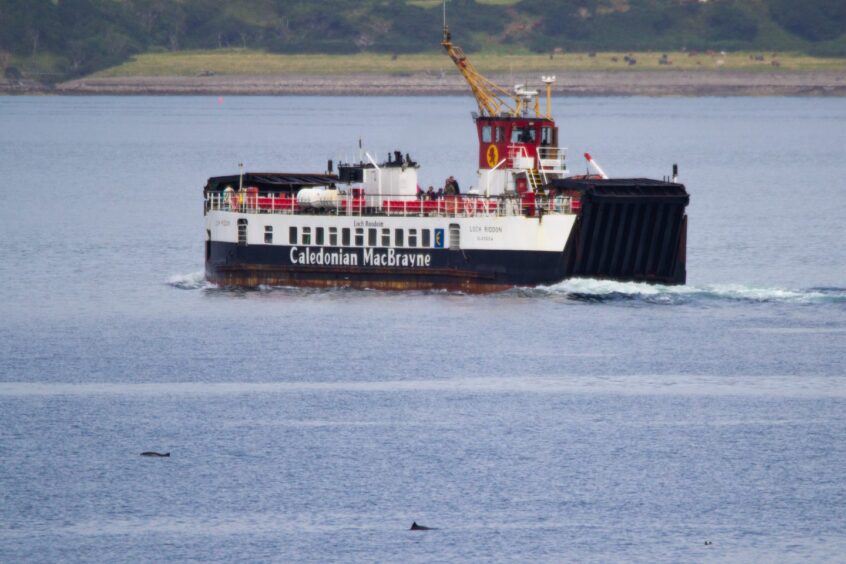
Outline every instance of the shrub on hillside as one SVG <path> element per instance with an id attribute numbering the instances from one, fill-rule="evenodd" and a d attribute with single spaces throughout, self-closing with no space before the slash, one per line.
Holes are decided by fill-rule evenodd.
<path id="1" fill-rule="evenodd" d="M 800 3 L 793 0 L 768 0 L 770 14 L 776 22 L 789 31 L 805 39 L 812 41 L 819 41 L 832 40 L 846 33 L 846 3 L 842 0 L 804 0 Z"/>

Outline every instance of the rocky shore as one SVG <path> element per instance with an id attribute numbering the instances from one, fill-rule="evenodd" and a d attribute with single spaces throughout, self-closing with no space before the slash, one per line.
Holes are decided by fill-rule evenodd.
<path id="1" fill-rule="evenodd" d="M 393 75 L 389 74 L 321 75 L 292 74 L 252 76 L 217 75 L 188 77 L 180 76 L 148 77 L 89 77 L 48 86 L 32 82 L 0 82 L 0 92 L 10 94 L 115 95 L 345 95 L 369 96 L 390 95 L 459 95 L 468 93 L 468 88 L 460 76 L 453 74 L 420 73 Z M 757 72 L 725 71 L 629 71 L 609 72 L 577 71 L 559 75 L 554 90 L 559 95 L 582 96 L 846 96 L 846 71 L 779 71 Z M 496 82 L 505 85 L 526 80 L 537 82 L 538 78 L 496 73 L 490 77 Z"/>

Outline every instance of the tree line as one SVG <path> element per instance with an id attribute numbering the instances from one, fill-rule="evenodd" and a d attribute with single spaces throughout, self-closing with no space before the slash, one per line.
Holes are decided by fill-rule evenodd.
<path id="1" fill-rule="evenodd" d="M 438 2 L 421 0 L 129 0 L 0 0 L 0 62 L 7 74 L 35 69 L 51 72 L 59 78 L 83 75 L 121 63 L 138 53 L 195 49 L 240 48 L 261 49 L 277 53 L 409 53 L 435 50 L 441 34 L 441 11 Z M 585 51 L 622 50 L 787 50 L 819 55 L 846 56 L 846 3 L 842 0 L 593 0 L 522 0 L 512 3 L 479 3 L 474 0 L 449 0 L 448 9 L 449 22 L 466 51 L 503 48 L 544 52 L 559 49 Z"/>

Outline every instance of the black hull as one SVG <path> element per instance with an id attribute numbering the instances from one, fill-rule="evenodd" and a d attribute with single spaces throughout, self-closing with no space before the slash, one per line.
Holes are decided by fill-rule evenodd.
<path id="1" fill-rule="evenodd" d="M 356 265 L 293 264 L 290 259 L 292 248 L 288 246 L 254 245 L 239 245 L 231 243 L 208 242 L 207 280 L 222 286 L 254 287 L 261 286 L 348 287 L 393 290 L 416 290 L 444 289 L 477 293 L 501 291 L 516 286 L 532 286 L 553 284 L 574 276 L 603 278 L 624 281 L 647 282 L 673 284 L 684 283 L 671 278 L 628 276 L 609 276 L 605 274 L 584 274 L 574 275 L 568 272 L 568 252 L 476 251 L 427 250 L 432 259 L 428 267 L 384 267 L 362 266 L 362 249 L 343 248 L 348 255 L 357 256 Z M 326 253 L 338 252 L 338 248 L 323 248 Z"/>
<path id="2" fill-rule="evenodd" d="M 428 266 L 364 266 L 364 249 L 323 247 L 324 254 L 333 254 L 343 251 L 347 256 L 356 258 L 354 265 L 296 264 L 291 261 L 292 247 L 269 245 L 240 245 L 229 243 L 209 242 L 207 248 L 206 277 L 212 282 L 225 286 L 255 287 L 261 285 L 281 285 L 319 287 L 350 287 L 399 290 L 412 289 L 443 289 L 477 292 L 499 291 L 515 286 L 529 286 L 554 283 L 564 279 L 563 253 L 554 252 L 488 251 L 429 249 L 411 249 L 397 252 L 396 256 L 426 253 L 430 258 Z M 294 247 L 296 253 L 304 251 L 306 247 Z M 374 249 L 378 253 L 385 253 L 387 249 Z M 310 251 L 320 251 L 313 246 Z"/>

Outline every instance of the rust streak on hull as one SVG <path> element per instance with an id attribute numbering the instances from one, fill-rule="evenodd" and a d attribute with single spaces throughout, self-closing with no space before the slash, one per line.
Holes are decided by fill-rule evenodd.
<path id="1" fill-rule="evenodd" d="M 220 286 L 229 287 L 254 288 L 262 285 L 319 288 L 348 288 L 398 291 L 417 290 L 444 290 L 477 294 L 500 292 L 513 287 L 514 285 L 499 283 L 477 273 L 440 269 L 404 273 L 401 277 L 394 271 L 383 269 L 370 269 L 364 272 L 353 269 L 285 268 L 256 265 L 209 268 L 205 271 L 207 280 Z M 386 273 L 392 274 L 392 278 L 385 278 Z"/>

